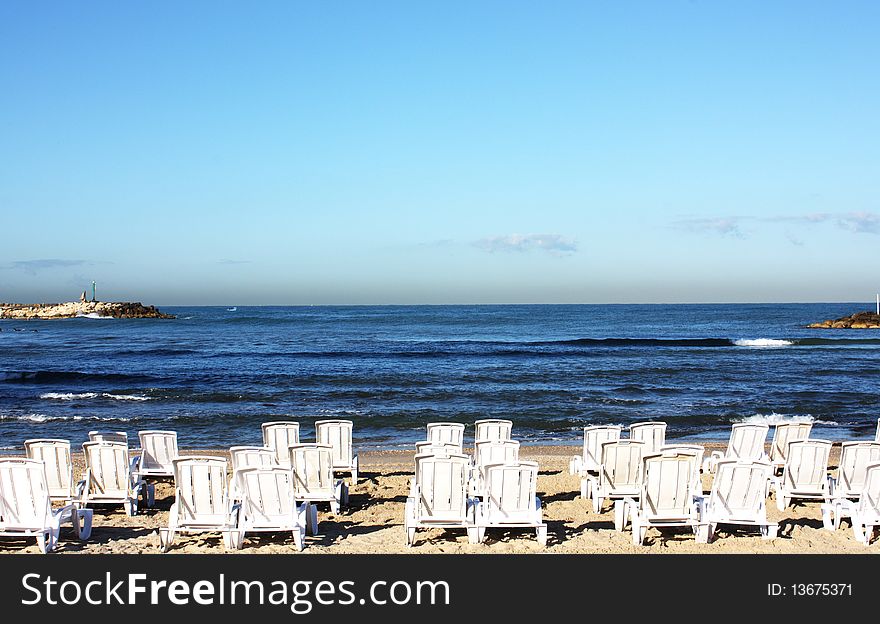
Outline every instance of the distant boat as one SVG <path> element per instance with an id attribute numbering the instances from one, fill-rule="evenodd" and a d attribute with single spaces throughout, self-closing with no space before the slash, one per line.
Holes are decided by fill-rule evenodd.
<path id="1" fill-rule="evenodd" d="M 233 307 L 231 308 L 227 308 L 227 311 L 231 311 L 232 312 L 237 311 L 237 307 Z"/>

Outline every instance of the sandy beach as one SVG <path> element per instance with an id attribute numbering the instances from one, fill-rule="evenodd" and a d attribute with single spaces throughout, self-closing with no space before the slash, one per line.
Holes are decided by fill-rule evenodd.
<path id="1" fill-rule="evenodd" d="M 568 473 L 568 459 L 581 450 L 575 446 L 523 446 L 520 457 L 537 461 L 540 467 L 538 489 L 549 530 L 546 549 L 537 544 L 534 532 L 526 529 L 489 530 L 484 544 L 469 544 L 464 530 L 418 530 L 414 546 L 406 546 L 402 525 L 409 480 L 413 473 L 413 452 L 400 450 L 359 452 L 361 470 L 358 484 L 350 489 L 350 506 L 333 515 L 326 504 L 319 507 L 319 536 L 307 536 L 305 548 L 300 554 L 502 554 L 506 553 L 589 554 L 880 554 L 880 541 L 866 547 L 855 541 L 847 521 L 835 532 L 823 529 L 818 501 L 803 501 L 779 513 L 772 498 L 768 500 L 768 517 L 780 524 L 778 538 L 763 541 L 755 531 L 721 528 L 712 544 L 697 544 L 692 534 L 683 529 L 649 530 L 644 547 L 632 546 L 630 531 L 616 532 L 613 527 L 613 507 L 606 503 L 601 514 L 594 513 L 587 501 L 579 498 L 579 478 Z M 157 482 L 155 508 L 141 510 L 133 517 L 126 516 L 121 505 L 95 508 L 93 533 L 87 542 L 76 541 L 68 524 L 63 528 L 57 554 L 161 554 L 157 529 L 167 525 L 169 509 L 175 497 L 172 483 Z M 296 553 L 290 535 L 265 533 L 248 535 L 241 551 L 225 551 L 219 535 L 179 535 L 169 554 L 225 553 L 260 554 Z M 34 539 L 5 539 L 0 542 L 0 553 L 38 553 Z M 228 455 L 225 450 L 182 450 L 182 454 Z M 839 451 L 839 443 L 832 450 L 830 467 L 833 475 Z M 75 474 L 81 473 L 82 457 L 75 453 Z M 724 444 L 705 444 L 707 451 L 723 450 Z M 711 476 L 703 475 L 704 489 L 709 490 Z"/>

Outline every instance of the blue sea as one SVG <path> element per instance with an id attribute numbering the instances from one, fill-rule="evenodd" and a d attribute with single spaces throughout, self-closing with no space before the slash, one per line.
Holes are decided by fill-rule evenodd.
<path id="1" fill-rule="evenodd" d="M 303 440 L 313 439 L 314 420 L 336 418 L 352 419 L 356 448 L 407 448 L 425 436 L 425 424 L 434 421 L 472 422 L 479 418 L 502 417 L 514 421 L 514 437 L 525 444 L 580 444 L 583 425 L 666 420 L 668 439 L 726 441 L 732 422 L 755 421 L 773 423 L 796 419 L 813 421 L 813 436 L 837 441 L 873 437 L 880 414 L 880 334 L 872 330 L 821 330 L 804 328 L 805 324 L 872 308 L 864 304 L 619 305 L 353 306 L 275 307 L 164 307 L 176 320 L 82 318 L 47 321 L 0 320 L 0 448 L 20 449 L 25 438 L 59 436 L 80 444 L 91 430 L 127 431 L 131 440 L 142 429 L 176 429 L 182 448 L 214 448 L 261 443 L 260 423 L 273 420 L 299 420 Z"/>

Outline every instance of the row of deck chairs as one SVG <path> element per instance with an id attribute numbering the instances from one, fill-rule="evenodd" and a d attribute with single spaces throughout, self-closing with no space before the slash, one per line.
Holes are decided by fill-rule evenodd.
<path id="1" fill-rule="evenodd" d="M 621 426 L 584 427 L 584 452 L 570 461 L 570 473 L 581 475 L 581 496 L 592 499 L 594 512 L 600 512 L 604 498 L 614 500 L 615 528 L 622 531 L 629 520 L 633 524 L 633 543 L 643 543 L 648 526 L 686 526 L 692 528 L 698 541 L 711 541 L 719 524 L 757 526 L 764 538 L 773 538 L 779 526 L 766 518 L 766 499 L 772 493 L 780 512 L 796 500 L 821 500 L 824 527 L 832 530 L 839 527 L 841 518 L 850 517 L 856 539 L 867 544 L 880 517 L 877 504 L 880 485 L 880 435 L 872 441 L 844 442 L 836 478 L 828 474 L 828 461 L 832 442 L 809 438 L 811 423 L 783 423 L 777 426 L 769 455 L 764 452 L 769 426 L 764 424 L 740 423 L 733 425 L 726 452 L 715 452 L 704 458 L 701 446 L 665 444 L 657 432 L 665 433 L 665 423 L 640 423 L 630 428 L 630 439 L 620 439 Z M 712 487 L 708 496 L 702 491 L 701 473 L 713 474 Z M 642 428 L 655 430 L 653 435 L 641 440 L 632 434 Z M 874 470 L 879 474 L 874 484 Z"/>
<path id="2" fill-rule="evenodd" d="M 504 419 L 485 419 L 476 422 L 473 455 L 465 454 L 463 448 L 464 423 L 428 423 L 426 440 L 416 444 L 415 469 L 404 511 L 404 526 L 407 545 L 413 545 L 417 529 L 442 528 L 464 528 L 471 544 L 483 542 L 488 528 L 533 528 L 539 545 L 546 546 L 548 526 L 543 522 L 541 500 L 536 494 L 538 471 L 538 463 L 519 459 L 519 442 L 511 438 L 512 422 Z"/>
<path id="3" fill-rule="evenodd" d="M 298 422 L 262 423 L 264 447 L 232 447 L 233 479 L 226 485 L 226 460 L 222 458 L 180 456 L 176 432 L 153 430 L 138 431 L 141 450 L 131 458 L 126 432 L 89 431 L 89 441 L 83 444 L 85 471 L 80 480 L 74 480 L 70 441 L 61 439 L 33 439 L 25 441 L 26 458 L 7 458 L 0 469 L 0 536 L 36 536 L 42 552 L 52 551 L 57 543 L 61 523 L 71 522 L 79 540 L 90 537 L 94 504 L 122 504 L 127 515 L 136 515 L 139 506 L 153 507 L 155 495 L 154 480 L 175 479 L 175 498 L 167 528 L 160 533 L 160 544 L 166 551 L 178 529 L 226 530 L 227 544 L 241 548 L 244 532 L 287 526 L 280 522 L 286 486 L 299 502 L 299 527 L 317 532 L 316 503 L 326 501 L 335 513 L 348 501 L 348 485 L 333 475 L 341 471 L 350 473 L 353 484 L 357 478 L 357 455 L 352 452 L 351 421 L 316 421 L 316 444 L 298 444 Z M 270 491 L 269 482 L 274 483 L 275 502 L 266 494 L 245 495 L 249 492 Z M 229 528 L 230 513 L 241 514 Z M 247 472 L 245 468 L 266 469 Z"/>

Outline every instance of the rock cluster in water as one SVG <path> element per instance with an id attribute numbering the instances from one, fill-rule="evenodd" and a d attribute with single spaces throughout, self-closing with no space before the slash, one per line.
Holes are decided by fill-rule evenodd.
<path id="1" fill-rule="evenodd" d="M 145 306 L 138 302 L 76 301 L 78 302 L 27 304 L 18 304 L 0 303 L 0 318 L 25 320 L 30 319 L 57 319 L 91 315 L 116 318 L 157 318 L 168 319 L 176 317 L 161 312 L 154 306 Z"/>
<path id="2" fill-rule="evenodd" d="M 880 315 L 873 312 L 865 311 L 867 312 L 859 312 L 849 316 L 833 320 L 827 320 L 807 325 L 808 328 L 846 328 L 863 329 L 876 328 L 880 329 Z"/>

